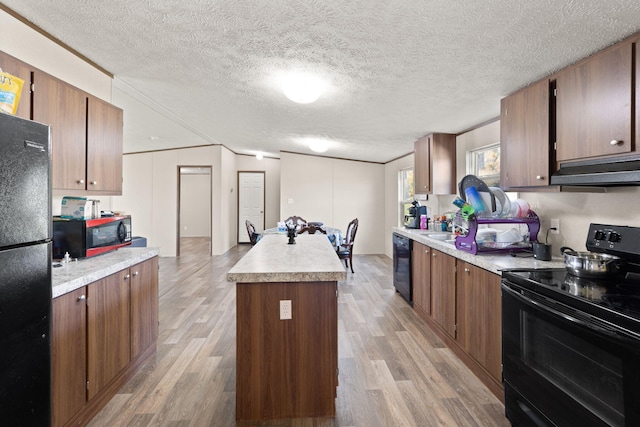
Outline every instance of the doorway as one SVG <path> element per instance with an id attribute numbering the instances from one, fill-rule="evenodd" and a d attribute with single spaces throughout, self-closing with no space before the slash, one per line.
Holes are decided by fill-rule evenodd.
<path id="1" fill-rule="evenodd" d="M 254 224 L 257 232 L 262 233 L 265 227 L 265 171 L 254 172 L 242 171 L 238 173 L 238 243 L 250 243 L 250 239 L 246 230 L 245 221 L 248 220 Z"/>
<path id="2" fill-rule="evenodd" d="M 212 232 L 211 228 L 212 220 L 212 175 L 211 166 L 178 166 L 178 204 L 177 227 L 177 245 L 176 256 L 191 254 L 196 255 L 211 255 L 212 248 L 211 244 Z"/>

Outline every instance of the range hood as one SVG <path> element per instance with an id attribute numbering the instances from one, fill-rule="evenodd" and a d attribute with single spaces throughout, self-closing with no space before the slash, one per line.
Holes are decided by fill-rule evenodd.
<path id="1" fill-rule="evenodd" d="M 575 162 L 570 162 L 560 163 L 558 171 L 551 176 L 550 183 L 552 185 L 589 186 L 623 186 L 640 185 L 640 155 L 614 158 L 609 158 Z"/>

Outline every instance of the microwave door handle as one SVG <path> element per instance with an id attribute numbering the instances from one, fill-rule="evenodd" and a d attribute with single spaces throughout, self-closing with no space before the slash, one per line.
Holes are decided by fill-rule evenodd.
<path id="1" fill-rule="evenodd" d="M 532 307 L 540 309 L 542 311 L 555 316 L 560 317 L 570 322 L 586 328 L 598 333 L 603 334 L 615 340 L 620 341 L 620 340 L 629 342 L 637 346 L 640 337 L 632 332 L 616 328 L 603 327 L 593 323 L 584 321 L 580 319 L 554 309 L 547 305 L 539 302 L 527 297 L 516 291 L 507 285 L 503 285 L 502 289 L 520 301 Z"/>

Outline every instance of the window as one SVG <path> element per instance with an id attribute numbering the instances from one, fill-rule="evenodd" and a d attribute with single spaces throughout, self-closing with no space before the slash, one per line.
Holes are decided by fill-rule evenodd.
<path id="1" fill-rule="evenodd" d="M 468 173 L 473 174 L 485 182 L 488 186 L 495 187 L 499 187 L 500 175 L 500 142 L 469 151 L 467 161 L 467 169 Z"/>
<path id="2" fill-rule="evenodd" d="M 408 168 L 399 171 L 398 179 L 399 187 L 399 211 L 400 216 L 398 220 L 398 225 L 402 226 L 404 222 L 404 216 L 409 214 L 408 209 L 414 200 L 414 179 L 413 168 Z"/>

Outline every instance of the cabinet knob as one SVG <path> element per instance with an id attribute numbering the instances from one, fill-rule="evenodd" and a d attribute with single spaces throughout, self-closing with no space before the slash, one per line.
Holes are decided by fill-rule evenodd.
<path id="1" fill-rule="evenodd" d="M 620 140 L 615 140 L 615 139 L 610 141 L 610 145 L 614 146 L 619 145 L 620 145 L 624 142 Z"/>
<path id="2" fill-rule="evenodd" d="M 80 184 L 84 184 L 84 180 L 82 179 L 76 181 L 78 182 L 76 183 Z"/>
<path id="3" fill-rule="evenodd" d="M 134 277 L 138 275 L 139 274 L 138 271 L 134 271 L 136 272 L 133 272 L 133 275 Z"/>
<path id="4" fill-rule="evenodd" d="M 128 274 L 124 276 L 124 280 L 128 280 L 130 277 L 130 275 Z"/>
<path id="5" fill-rule="evenodd" d="M 85 295 L 81 295 L 81 296 L 77 298 L 77 300 L 78 302 L 83 301 L 87 300 L 86 299 L 86 296 Z"/>
<path id="6" fill-rule="evenodd" d="M 97 181 L 91 181 L 90 184 L 93 185 L 97 185 Z"/>
<path id="7" fill-rule="evenodd" d="M 543 180 L 544 178 L 543 176 L 539 175 L 537 175 L 536 178 L 536 180 Z"/>
<path id="8" fill-rule="evenodd" d="M 470 269 L 468 268 L 464 268 L 464 272 L 467 273 L 471 272 L 470 271 Z"/>
<path id="9" fill-rule="evenodd" d="M 436 253 L 434 253 L 433 252 L 432 257 L 436 257 Z"/>

